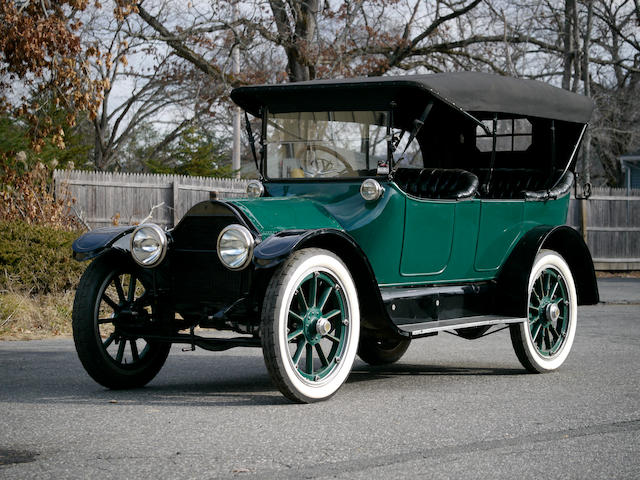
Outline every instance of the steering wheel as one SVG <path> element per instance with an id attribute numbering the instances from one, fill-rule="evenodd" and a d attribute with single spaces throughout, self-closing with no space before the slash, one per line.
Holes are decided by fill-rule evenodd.
<path id="1" fill-rule="evenodd" d="M 313 177 L 318 176 L 324 176 L 330 173 L 345 173 L 355 176 L 355 172 L 347 160 L 340 154 L 333 149 L 322 145 L 307 145 L 301 163 L 302 169 L 306 172 L 311 173 Z M 318 158 L 314 153 L 320 151 L 330 154 L 334 158 Z M 343 168 L 340 171 L 339 169 L 341 163 Z M 313 153 L 313 158 L 310 158 L 310 153 Z"/>

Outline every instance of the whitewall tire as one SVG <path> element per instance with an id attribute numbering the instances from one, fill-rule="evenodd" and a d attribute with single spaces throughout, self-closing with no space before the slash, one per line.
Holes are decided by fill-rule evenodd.
<path id="1" fill-rule="evenodd" d="M 273 382 L 285 396 L 295 402 L 308 403 L 323 400 L 332 396 L 347 379 L 354 361 L 358 347 L 360 323 L 357 291 L 351 275 L 342 261 L 333 253 L 323 249 L 309 248 L 296 252 L 275 272 L 268 285 L 261 316 L 261 338 L 265 362 Z"/>
<path id="2" fill-rule="evenodd" d="M 516 354 L 523 367 L 532 372 L 541 373 L 552 371 L 560 367 L 566 359 L 571 349 L 575 336 L 577 320 L 577 294 L 571 271 L 565 260 L 557 252 L 549 250 L 541 250 L 535 260 L 529 278 L 528 318 L 526 323 L 510 325 L 511 340 Z"/>

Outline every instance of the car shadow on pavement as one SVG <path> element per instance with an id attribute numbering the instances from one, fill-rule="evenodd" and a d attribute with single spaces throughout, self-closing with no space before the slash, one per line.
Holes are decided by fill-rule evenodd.
<path id="1" fill-rule="evenodd" d="M 64 348 L 60 349 L 20 348 L 16 351 L 0 350 L 0 374 L 4 386 L 0 392 L 0 401 L 41 404 L 46 403 L 58 403 L 84 405 L 97 405 L 112 404 L 156 406 L 244 406 L 290 404 L 271 383 L 261 356 L 254 353 L 226 355 L 197 354 L 193 356 L 186 354 L 171 355 L 167 363 L 156 378 L 143 388 L 128 390 L 109 390 L 97 384 L 86 374 L 73 350 Z M 527 373 L 522 369 L 478 366 L 459 367 L 438 365 L 399 363 L 383 366 L 369 366 L 357 360 L 347 383 L 377 381 L 400 376 L 474 376 L 519 375 Z"/>
<path id="2" fill-rule="evenodd" d="M 416 364 L 396 363 L 391 365 L 373 366 L 362 364 L 354 367 L 347 382 L 359 382 L 384 379 L 399 376 L 489 376 L 512 375 L 526 375 L 527 373 L 524 369 L 520 368 L 488 367 L 479 366 L 459 367 L 438 365 Z"/>

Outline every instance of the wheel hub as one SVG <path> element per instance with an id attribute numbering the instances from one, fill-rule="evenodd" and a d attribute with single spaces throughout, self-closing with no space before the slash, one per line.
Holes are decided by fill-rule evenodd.
<path id="1" fill-rule="evenodd" d="M 317 343 L 332 330 L 331 322 L 321 317 L 322 313 L 320 309 L 316 307 L 310 307 L 303 320 L 304 325 L 303 328 L 305 337 L 308 342 L 313 345 Z"/>
<path id="2" fill-rule="evenodd" d="M 555 303 L 549 303 L 546 307 L 545 312 L 545 316 L 548 322 L 556 322 L 558 319 L 560 315 L 560 310 L 557 304 Z"/>

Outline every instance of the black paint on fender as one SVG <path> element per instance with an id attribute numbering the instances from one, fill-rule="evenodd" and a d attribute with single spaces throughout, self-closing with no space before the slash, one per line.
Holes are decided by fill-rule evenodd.
<path id="1" fill-rule="evenodd" d="M 74 259 L 81 261 L 87 260 L 95 257 L 102 253 L 106 249 L 111 247 L 117 240 L 130 233 L 135 229 L 135 226 L 116 226 L 112 227 L 101 228 L 85 233 L 74 241 L 72 245 Z"/>
<path id="2" fill-rule="evenodd" d="M 255 247 L 254 252 L 254 261 L 257 271 L 276 267 L 284 261 L 292 252 L 305 248 L 313 247 L 326 249 L 336 253 L 347 266 L 352 275 L 358 291 L 361 314 L 361 326 L 365 329 L 385 332 L 392 335 L 396 334 L 403 337 L 408 336 L 392 322 L 385 309 L 374 272 L 364 252 L 351 236 L 344 232 L 334 229 L 315 229 L 313 230 L 292 230 L 282 231 L 270 236 Z"/>
<path id="3" fill-rule="evenodd" d="M 577 293 L 577 300 L 579 305 L 591 305 L 599 302 L 599 294 L 591 255 L 583 239 L 577 231 L 567 225 L 557 226 L 540 225 L 527 232 L 516 246 L 503 266 L 497 278 L 498 290 L 495 305 L 499 314 L 518 316 L 527 316 L 528 294 L 528 284 L 530 272 L 538 252 L 542 249 L 554 250 L 564 258 L 569 266 L 573 275 Z"/>

